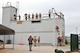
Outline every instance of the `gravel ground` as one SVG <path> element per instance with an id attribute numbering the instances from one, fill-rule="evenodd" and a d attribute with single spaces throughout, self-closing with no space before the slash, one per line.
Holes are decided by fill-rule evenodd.
<path id="1" fill-rule="evenodd" d="M 70 51 L 70 47 L 68 46 L 35 46 L 37 47 L 33 46 L 32 47 L 32 51 L 30 52 L 29 50 L 29 46 L 27 45 L 16 45 L 18 44 L 14 45 L 14 49 L 10 49 L 12 48 L 12 45 L 5 45 L 5 49 L 0 49 L 0 53 L 50 53 L 55 53 L 54 50 L 56 49 L 63 50 L 65 52 L 66 51 Z"/>

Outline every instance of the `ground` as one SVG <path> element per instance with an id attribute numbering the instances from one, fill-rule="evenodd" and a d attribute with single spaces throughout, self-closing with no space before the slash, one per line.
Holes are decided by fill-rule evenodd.
<path id="1" fill-rule="evenodd" d="M 16 45 L 18 44 L 14 45 L 14 49 L 9 49 L 12 48 L 12 45 L 5 45 L 5 49 L 0 49 L 0 53 L 51 53 L 55 53 L 54 50 L 56 49 L 63 50 L 65 52 L 66 51 L 70 51 L 70 47 L 68 46 L 38 46 L 34 47 L 36 46 L 32 46 L 32 51 L 30 52 L 29 50 L 29 46 L 27 45 Z"/>

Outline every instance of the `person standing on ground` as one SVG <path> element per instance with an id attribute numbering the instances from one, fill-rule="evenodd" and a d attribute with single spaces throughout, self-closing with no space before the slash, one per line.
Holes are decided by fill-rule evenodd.
<path id="1" fill-rule="evenodd" d="M 36 46 L 36 40 L 37 42 L 36 36 L 34 36 L 34 46 Z"/>
<path id="2" fill-rule="evenodd" d="M 29 44 L 29 48 L 31 52 L 32 51 L 32 47 L 33 41 L 32 43 L 33 39 L 31 35 L 30 35 L 28 39 Z"/>
<path id="3" fill-rule="evenodd" d="M 61 46 L 61 37 L 59 35 L 58 40 L 58 45 Z"/>
<path id="4" fill-rule="evenodd" d="M 40 46 L 40 35 L 38 38 L 38 46 Z"/>

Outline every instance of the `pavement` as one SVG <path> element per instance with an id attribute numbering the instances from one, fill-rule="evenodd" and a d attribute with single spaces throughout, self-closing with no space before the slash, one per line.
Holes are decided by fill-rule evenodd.
<path id="1" fill-rule="evenodd" d="M 15 44 L 14 47 L 14 49 L 9 49 L 12 48 L 12 45 L 5 45 L 5 48 L 7 49 L 0 49 L 0 53 L 51 53 L 56 53 L 54 52 L 55 50 L 56 49 L 63 50 L 64 52 L 69 51 L 70 51 L 70 47 L 68 46 L 35 46 L 37 47 L 33 46 L 32 47 L 32 51 L 30 52 L 29 50 L 29 46 L 27 45 L 19 45 Z"/>

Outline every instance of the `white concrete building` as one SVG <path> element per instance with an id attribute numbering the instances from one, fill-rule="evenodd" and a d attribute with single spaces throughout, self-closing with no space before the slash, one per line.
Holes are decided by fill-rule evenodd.
<path id="1" fill-rule="evenodd" d="M 18 20 L 18 16 L 17 18 L 16 16 L 17 20 L 14 19 L 14 15 L 17 15 L 17 8 L 16 8 L 12 6 L 6 6 L 4 7 L 3 8 L 2 23 L 4 25 L 8 27 L 13 29 L 14 31 L 15 29 L 15 34 L 14 43 L 17 44 L 21 43 L 26 44 L 28 44 L 28 41 L 27 40 L 29 36 L 29 34 L 32 34 L 33 38 L 35 35 L 36 37 L 40 36 L 40 43 L 43 43 L 53 45 L 57 45 L 57 38 L 60 34 L 60 36 L 64 35 L 65 37 L 65 22 L 63 14 L 57 15 L 57 13 L 55 13 L 51 12 L 51 16 L 49 19 L 48 13 L 45 15 L 42 14 L 41 19 L 39 17 L 37 18 L 39 19 L 35 18 L 35 14 L 34 17 L 34 18 L 33 20 L 31 15 L 30 20 L 29 19 L 27 20 L 20 20 L 22 19 Z M 6 41 L 10 39 L 12 41 L 13 41 L 12 36 L 7 36 L 6 39 Z M 55 28 L 58 27 L 58 30 Z"/>

